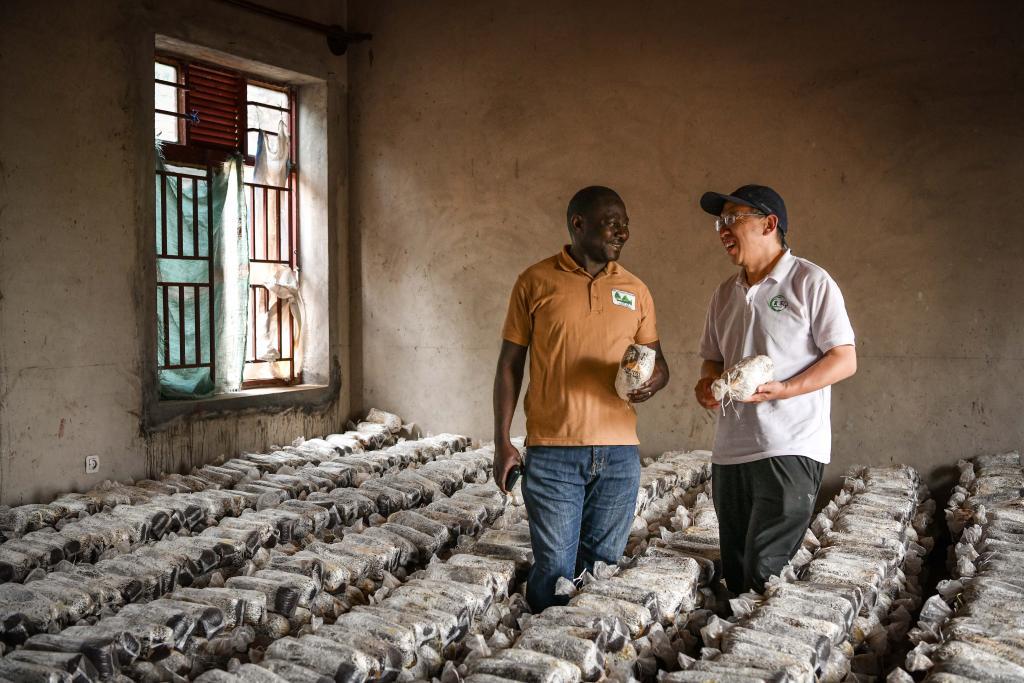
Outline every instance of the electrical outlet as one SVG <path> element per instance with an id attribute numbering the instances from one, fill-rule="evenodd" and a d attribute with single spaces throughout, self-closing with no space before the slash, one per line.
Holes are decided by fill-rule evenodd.
<path id="1" fill-rule="evenodd" d="M 94 455 L 90 455 L 85 458 L 85 470 L 87 474 L 94 474 L 99 472 L 100 462 L 99 456 Z"/>

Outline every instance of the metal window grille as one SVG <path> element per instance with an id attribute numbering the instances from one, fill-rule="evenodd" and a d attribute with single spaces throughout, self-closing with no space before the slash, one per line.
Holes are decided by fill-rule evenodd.
<path id="1" fill-rule="evenodd" d="M 295 94 L 279 87 L 250 81 L 250 85 L 265 90 L 286 94 L 287 107 L 253 99 L 246 99 L 247 112 L 260 111 L 275 114 L 287 123 L 290 162 L 285 185 L 276 186 L 245 181 L 249 228 L 250 261 L 256 269 L 261 264 L 298 268 L 298 249 L 297 172 L 295 163 L 297 144 L 295 118 Z M 301 382 L 301 373 L 297 373 L 295 348 L 296 330 L 290 307 L 272 296 L 266 287 L 258 283 L 250 283 L 250 326 L 248 338 L 246 381 L 243 386 L 261 386 Z M 253 133 L 278 138 L 278 132 L 258 125 L 262 118 L 256 115 L 257 126 L 249 125 L 246 130 L 249 146 L 253 148 Z M 277 360 L 264 360 L 268 348 L 276 340 Z M 247 165 L 255 164 L 255 156 L 247 156 Z M 261 340 L 260 330 L 266 331 L 265 339 Z M 248 123 L 253 124 L 253 117 L 247 114 Z"/>
<path id="2" fill-rule="evenodd" d="M 205 235 L 206 249 L 200 254 L 197 220 L 188 221 L 189 211 L 212 210 L 207 201 L 205 208 L 197 205 L 197 183 L 209 183 L 216 166 L 233 154 L 241 152 L 247 165 L 245 186 L 251 263 L 286 266 L 295 269 L 299 267 L 298 171 L 296 161 L 297 139 L 295 92 L 287 87 L 251 79 L 240 73 L 214 66 L 162 55 L 157 58 L 156 89 L 163 89 L 162 106 L 154 107 L 158 128 L 178 127 L 162 135 L 164 156 L 178 171 L 158 171 L 161 213 L 157 242 L 157 258 L 185 259 L 207 263 L 207 283 L 157 281 L 157 304 L 163 315 L 163 342 L 157 352 L 157 369 L 209 367 L 213 377 L 216 369 L 214 329 L 204 331 L 197 326 L 193 334 L 187 334 L 184 325 L 172 330 L 169 313 L 177 306 L 178 320 L 184 320 L 186 308 L 191 307 L 199 320 L 199 306 L 208 306 L 213 320 L 214 287 L 210 235 Z M 294 384 L 302 381 L 295 353 L 296 328 L 289 307 L 276 298 L 260 283 L 251 283 L 244 388 Z M 256 149 L 253 143 L 261 127 L 248 125 L 253 108 L 275 112 L 286 121 L 290 136 L 289 165 L 285 186 L 277 187 L 251 182 Z M 287 107 L 249 99 L 247 95 L 249 85 L 286 95 Z M 280 354 L 275 361 L 265 360 L 267 343 L 261 343 L 260 330 L 267 330 Z M 168 212 L 176 212 L 177 249 L 169 249 L 167 236 Z M 180 190 L 192 183 L 191 203 Z M 179 183 L 178 192 L 168 192 L 169 183 Z M 277 131 L 263 129 L 264 135 L 277 136 Z M 167 88 L 173 88 L 178 96 L 169 98 Z"/>
<path id="3" fill-rule="evenodd" d="M 161 259 L 189 261 L 205 265 L 206 282 L 157 280 L 157 303 L 162 309 L 163 343 L 158 350 L 158 368 L 170 370 L 209 367 L 212 380 L 216 373 L 215 340 L 215 328 L 211 325 L 209 330 L 202 330 L 200 310 L 206 306 L 212 321 L 214 308 L 210 193 L 205 191 L 212 179 L 208 168 L 205 175 L 194 175 L 182 172 L 156 171 L 160 184 L 161 227 L 157 241 L 157 256 Z M 190 333 L 185 323 L 189 313 L 194 312 L 194 328 Z M 176 236 L 169 231 L 168 223 L 172 212 L 175 217 Z M 201 237 L 200 212 L 205 212 L 206 234 Z M 200 193 L 205 197 L 205 201 L 199 202 Z M 204 333 L 209 343 L 203 344 Z M 186 195 L 191 198 L 186 205 Z M 186 186 L 192 191 L 186 193 Z"/>

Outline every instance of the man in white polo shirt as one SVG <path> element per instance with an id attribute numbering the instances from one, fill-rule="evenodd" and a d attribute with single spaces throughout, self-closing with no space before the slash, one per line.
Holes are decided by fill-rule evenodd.
<path id="1" fill-rule="evenodd" d="M 706 192 L 699 201 L 703 210 L 717 217 L 715 225 L 726 253 L 741 270 L 721 284 L 712 296 L 701 342 L 702 374 L 695 388 L 697 400 L 705 408 L 720 409 L 709 387 L 726 369 L 749 355 L 768 355 L 774 362 L 776 380 L 759 386 L 751 401 L 734 403 L 721 410 L 713 450 L 713 498 L 719 519 L 723 574 L 730 591 L 760 590 L 771 575 L 778 574 L 799 548 L 814 509 L 823 471 L 831 454 L 830 386 L 856 373 L 855 338 L 839 287 L 823 268 L 792 254 L 786 243 L 787 217 L 784 201 L 772 188 L 749 184 L 729 194 Z"/>

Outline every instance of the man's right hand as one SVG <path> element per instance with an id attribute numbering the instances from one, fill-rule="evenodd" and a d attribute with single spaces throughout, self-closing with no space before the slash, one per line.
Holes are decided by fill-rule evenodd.
<path id="1" fill-rule="evenodd" d="M 697 401 L 703 407 L 709 409 L 716 409 L 720 406 L 720 402 L 715 398 L 711 390 L 711 385 L 718 378 L 709 376 L 699 379 L 694 389 Z"/>
<path id="2" fill-rule="evenodd" d="M 505 488 L 505 481 L 510 470 L 515 466 L 521 464 L 521 459 L 519 450 L 515 448 L 509 440 L 495 442 L 495 452 L 493 462 L 493 474 L 495 482 L 499 489 L 504 493 L 509 493 Z"/>

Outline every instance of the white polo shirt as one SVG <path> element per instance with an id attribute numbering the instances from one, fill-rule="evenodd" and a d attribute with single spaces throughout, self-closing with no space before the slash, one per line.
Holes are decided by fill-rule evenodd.
<path id="1" fill-rule="evenodd" d="M 784 381 L 807 369 L 833 347 L 854 344 L 855 338 L 838 285 L 825 270 L 787 250 L 766 278 L 754 286 L 748 286 L 743 270 L 720 285 L 712 297 L 701 342 L 701 358 L 722 363 L 728 368 L 749 355 L 767 355 L 774 361 L 776 380 Z M 720 412 L 711 462 L 719 464 L 740 464 L 778 455 L 802 455 L 827 464 L 831 456 L 830 386 L 817 391 L 791 398 L 753 404 L 735 402 Z"/>

